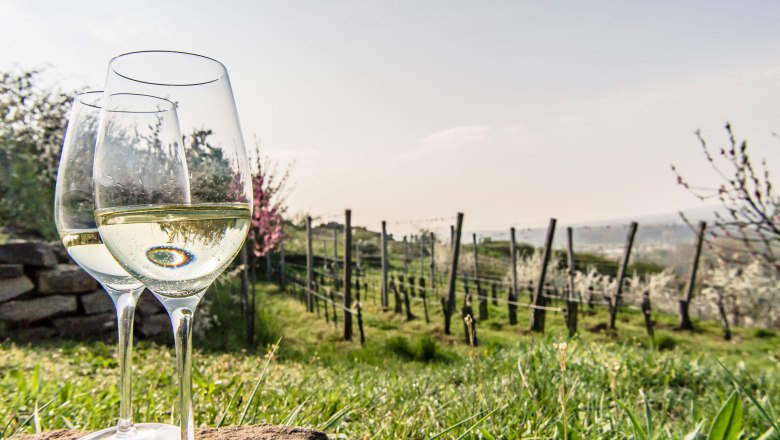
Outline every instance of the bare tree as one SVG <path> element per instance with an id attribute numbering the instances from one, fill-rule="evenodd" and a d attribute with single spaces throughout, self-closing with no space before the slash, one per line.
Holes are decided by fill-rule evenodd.
<path id="1" fill-rule="evenodd" d="M 715 223 L 709 230 L 706 241 L 707 248 L 724 261 L 735 263 L 745 263 L 756 259 L 775 270 L 780 270 L 780 260 L 777 253 L 780 246 L 780 200 L 774 192 L 766 159 L 761 160 L 761 167 L 757 169 L 748 153 L 747 141 L 736 141 L 731 125 L 727 123 L 725 129 L 728 135 L 728 146 L 719 148 L 715 155 L 698 130 L 696 134 L 707 162 L 719 177 L 720 185 L 716 188 L 697 187 L 689 183 L 678 170 L 676 166 L 672 165 L 678 183 L 701 200 L 718 199 L 725 212 L 715 212 Z M 687 219 L 681 214 L 686 222 L 693 227 Z"/>

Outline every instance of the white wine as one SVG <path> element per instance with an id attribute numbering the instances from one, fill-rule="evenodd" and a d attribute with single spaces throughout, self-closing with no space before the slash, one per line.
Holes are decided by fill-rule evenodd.
<path id="1" fill-rule="evenodd" d="M 112 253 L 124 268 L 156 294 L 172 297 L 183 297 L 197 294 L 207 288 L 231 262 L 241 247 L 247 235 L 251 213 L 250 206 L 245 203 L 233 203 L 217 204 L 147 205 L 96 210 L 95 217 L 100 235 Z"/>
<path id="2" fill-rule="evenodd" d="M 96 229 L 88 229 L 84 230 L 78 230 L 64 231 L 61 238 L 69 254 L 74 261 L 100 283 L 112 289 L 123 292 L 140 288 L 142 284 L 135 279 L 125 270 L 120 266 L 105 246 Z"/>

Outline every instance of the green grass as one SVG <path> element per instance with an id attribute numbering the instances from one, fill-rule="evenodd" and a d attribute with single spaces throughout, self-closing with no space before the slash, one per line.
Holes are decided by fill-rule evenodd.
<path id="1" fill-rule="evenodd" d="M 452 335 L 443 335 L 438 305 L 431 301 L 431 324 L 424 324 L 420 302 L 412 302 L 417 319 L 409 323 L 400 315 L 380 312 L 371 294 L 365 300 L 366 345 L 341 341 L 343 317 L 340 313 L 337 327 L 308 312 L 293 295 L 278 293 L 273 286 L 263 285 L 259 296 L 261 348 L 244 351 L 239 308 L 226 289 L 210 293 L 220 324 L 209 333 L 209 341 L 195 341 L 194 383 L 196 424 L 212 426 L 268 422 L 306 426 L 324 430 L 334 438 L 365 439 L 429 438 L 446 431 L 440 438 L 561 438 L 564 428 L 570 438 L 636 438 L 638 425 L 652 427 L 650 438 L 681 438 L 703 422 L 705 435 L 724 402 L 735 389 L 745 405 L 742 425 L 748 438 L 756 438 L 771 426 L 749 395 L 776 421 L 780 391 L 780 366 L 777 337 L 736 328 L 733 341 L 722 341 L 719 326 L 701 321 L 695 334 L 673 332 L 674 316 L 657 316 L 657 340 L 647 339 L 639 312 L 626 311 L 620 315 L 617 334 L 583 332 L 568 341 L 565 353 L 553 347 L 566 334 L 560 315 L 547 315 L 547 335 L 528 335 L 528 310 L 519 309 L 519 326 L 508 326 L 505 308 L 490 306 L 491 319 L 478 324 L 479 347 L 464 345 L 462 322 L 454 318 Z M 111 343 L 65 341 L 31 345 L 0 343 L 0 429 L 4 438 L 14 433 L 70 427 L 97 429 L 113 425 L 118 410 L 117 367 Z M 172 347 L 146 341 L 137 344 L 135 359 L 134 408 L 136 421 L 171 423 L 176 397 L 176 382 Z M 282 338 L 276 357 L 262 376 L 269 346 L 279 334 Z M 581 317 L 582 330 L 607 320 L 602 311 Z M 743 387 L 737 387 L 720 359 Z M 565 374 L 560 369 L 561 354 L 565 354 Z M 563 386 L 565 411 L 559 400 Z"/>

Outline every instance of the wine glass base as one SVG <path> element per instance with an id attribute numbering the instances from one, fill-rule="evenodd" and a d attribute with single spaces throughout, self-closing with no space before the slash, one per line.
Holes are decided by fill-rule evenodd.
<path id="1" fill-rule="evenodd" d="M 125 434 L 118 436 L 116 431 L 116 427 L 105 429 L 80 438 L 79 440 L 180 440 L 180 427 L 171 425 L 155 423 L 141 423 L 135 425 L 135 434 L 129 436 Z"/>

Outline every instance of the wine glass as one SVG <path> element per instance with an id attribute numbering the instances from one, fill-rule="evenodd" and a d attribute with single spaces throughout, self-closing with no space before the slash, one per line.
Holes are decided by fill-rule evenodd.
<path id="1" fill-rule="evenodd" d="M 134 313 L 137 300 L 145 287 L 124 270 L 110 254 L 98 233 L 94 217 L 94 206 L 92 173 L 96 134 L 101 107 L 102 91 L 80 93 L 75 97 L 69 119 L 60 159 L 55 192 L 55 222 L 60 236 L 71 258 L 101 284 L 112 300 L 116 308 L 118 327 L 118 362 L 120 370 L 120 415 L 116 427 L 103 430 L 81 438 L 91 440 L 124 439 L 175 438 L 177 430 L 176 426 L 161 424 L 134 424 L 132 420 L 132 345 Z"/>
<path id="2" fill-rule="evenodd" d="M 252 191 L 248 163 L 227 71 L 222 64 L 210 58 L 188 53 L 165 51 L 146 51 L 126 54 L 115 58 L 110 62 L 106 83 L 106 102 L 101 116 L 94 171 L 98 229 L 109 250 L 124 268 L 148 287 L 162 302 L 171 318 L 176 348 L 180 398 L 181 439 L 194 439 L 194 419 L 191 397 L 191 330 L 193 313 L 207 288 L 231 262 L 245 241 L 251 214 Z M 154 127 L 128 143 L 123 133 L 131 133 L 138 127 Z"/>

